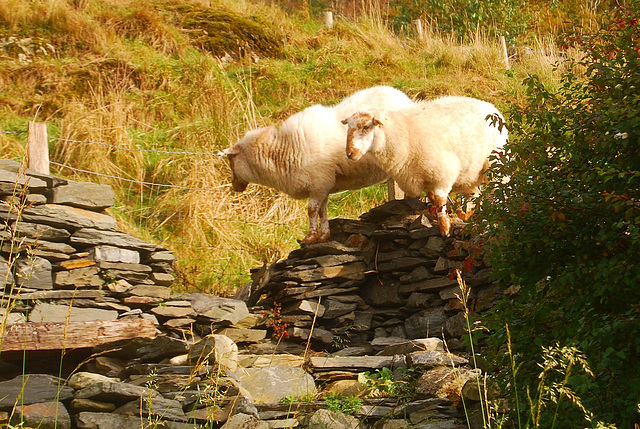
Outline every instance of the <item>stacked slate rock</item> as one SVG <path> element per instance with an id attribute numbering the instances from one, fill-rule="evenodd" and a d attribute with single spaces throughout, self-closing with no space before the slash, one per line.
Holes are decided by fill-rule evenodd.
<path id="1" fill-rule="evenodd" d="M 473 256 L 474 242 L 460 238 L 463 223 L 454 224 L 452 238 L 441 238 L 437 224 L 430 215 L 428 205 L 414 198 L 390 202 L 373 209 L 358 220 L 335 219 L 331 220 L 332 241 L 308 246 L 291 252 L 287 258 L 254 272 L 254 281 L 247 293 L 247 303 L 280 310 L 280 323 L 286 323 L 289 337 L 306 340 L 310 333 L 315 344 L 330 349 L 338 349 L 348 345 L 365 345 L 379 348 L 409 339 L 439 337 L 447 340 L 450 350 L 462 347 L 461 339 L 465 334 L 465 304 L 469 311 L 478 312 L 489 309 L 501 294 L 500 289 L 490 281 L 490 269 Z M 466 292 L 462 292 L 454 270 L 459 270 L 467 287 Z M 463 304 L 462 295 L 467 295 Z"/>
<path id="2" fill-rule="evenodd" d="M 135 309 L 147 305 L 156 304 L 169 298 L 171 285 L 174 279 L 172 265 L 175 258 L 170 251 L 118 231 L 116 220 L 104 211 L 114 203 L 114 194 L 108 185 L 74 182 L 28 170 L 20 171 L 20 164 L 10 160 L 0 160 L 0 221 L 2 225 L 2 247 L 0 253 L 0 269 L 4 298 L 27 303 L 19 310 L 33 322 L 66 320 L 68 299 L 74 298 L 71 320 L 109 320 L 135 313 Z"/>

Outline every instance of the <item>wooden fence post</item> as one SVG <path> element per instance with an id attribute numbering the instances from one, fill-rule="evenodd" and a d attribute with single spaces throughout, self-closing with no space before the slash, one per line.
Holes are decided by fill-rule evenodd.
<path id="1" fill-rule="evenodd" d="M 48 141 L 46 123 L 31 121 L 28 122 L 28 139 L 27 146 L 28 168 L 42 174 L 50 174 L 49 159 Z"/>
<path id="2" fill-rule="evenodd" d="M 414 26 L 415 31 L 416 33 L 418 41 L 422 41 L 424 37 L 422 23 L 421 19 L 416 19 L 411 21 Z"/>
<path id="3" fill-rule="evenodd" d="M 387 183 L 388 189 L 388 200 L 390 201 L 403 199 L 405 198 L 405 194 L 404 193 L 393 179 L 389 179 Z"/>
<path id="4" fill-rule="evenodd" d="M 509 58 L 507 48 L 506 41 L 504 36 L 500 36 L 499 39 L 500 46 L 502 51 L 503 61 L 506 69 L 510 69 Z"/>
<path id="5" fill-rule="evenodd" d="M 333 22 L 333 15 L 332 11 L 325 11 L 323 12 L 322 13 L 322 19 L 325 26 L 326 27 L 330 29 L 333 28 L 334 23 Z"/>

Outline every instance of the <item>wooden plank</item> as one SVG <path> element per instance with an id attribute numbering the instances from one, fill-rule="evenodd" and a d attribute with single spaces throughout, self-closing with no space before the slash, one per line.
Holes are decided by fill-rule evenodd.
<path id="1" fill-rule="evenodd" d="M 32 322 L 7 326 L 4 331 L 0 331 L 0 344 L 2 352 L 9 351 L 55 350 L 68 349 L 91 348 L 98 345 L 120 340 L 125 340 L 137 338 L 154 338 L 156 333 L 153 321 L 144 319 L 126 319 L 121 320 L 58 323 L 44 322 L 38 323 Z"/>
<path id="2" fill-rule="evenodd" d="M 42 174 L 50 174 L 48 141 L 46 123 L 29 121 L 28 126 L 28 141 L 27 145 L 28 151 L 28 168 Z"/>
<path id="3" fill-rule="evenodd" d="M 399 200 L 404 199 L 405 195 L 398 185 L 393 179 L 389 179 L 387 183 L 388 189 L 388 201 Z"/>

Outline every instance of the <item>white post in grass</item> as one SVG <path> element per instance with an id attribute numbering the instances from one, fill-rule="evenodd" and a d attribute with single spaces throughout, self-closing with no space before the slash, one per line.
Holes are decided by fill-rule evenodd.
<path id="1" fill-rule="evenodd" d="M 504 65 L 507 70 L 510 69 L 509 58 L 507 48 L 506 41 L 504 36 L 499 36 L 499 41 L 502 53 Z"/>
<path id="2" fill-rule="evenodd" d="M 326 11 L 322 12 L 322 19 L 324 26 L 330 29 L 333 28 L 334 23 L 333 20 L 333 15 L 332 11 Z"/>
<path id="3" fill-rule="evenodd" d="M 405 195 L 398 185 L 393 179 L 389 179 L 387 183 L 388 189 L 388 201 L 399 200 L 404 199 Z"/>
<path id="4" fill-rule="evenodd" d="M 49 159 L 48 141 L 46 123 L 31 121 L 28 124 L 28 133 L 27 150 L 28 168 L 42 174 L 50 174 Z"/>
<path id="5" fill-rule="evenodd" d="M 422 41 L 424 37 L 423 30 L 422 22 L 421 19 L 414 19 L 416 20 L 412 20 L 412 25 L 413 24 L 418 41 Z"/>

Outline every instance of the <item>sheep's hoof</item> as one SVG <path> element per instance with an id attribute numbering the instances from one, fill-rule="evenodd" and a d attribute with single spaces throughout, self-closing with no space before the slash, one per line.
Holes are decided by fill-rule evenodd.
<path id="1" fill-rule="evenodd" d="M 439 228 L 441 235 L 445 238 L 449 236 L 450 231 L 452 224 L 451 219 L 447 216 L 440 216 L 438 219 L 439 224 Z"/>
<path id="2" fill-rule="evenodd" d="M 457 211 L 456 209 L 456 214 L 459 219 L 463 221 L 466 221 L 470 219 L 475 210 L 470 210 L 470 211 L 466 213 L 464 212 L 460 209 L 458 209 Z"/>
<path id="3" fill-rule="evenodd" d="M 319 243 L 324 243 L 328 241 L 330 237 L 330 233 L 328 232 L 326 233 L 322 233 L 322 234 L 318 236 L 317 241 Z"/>

